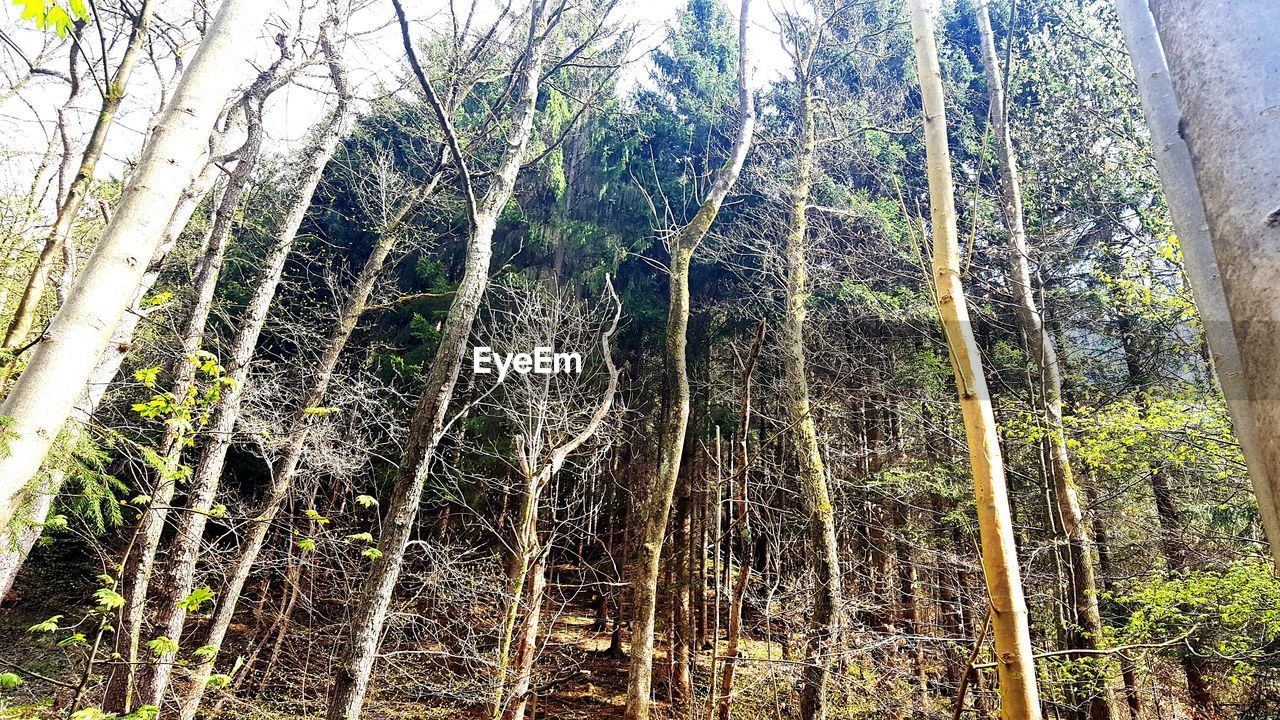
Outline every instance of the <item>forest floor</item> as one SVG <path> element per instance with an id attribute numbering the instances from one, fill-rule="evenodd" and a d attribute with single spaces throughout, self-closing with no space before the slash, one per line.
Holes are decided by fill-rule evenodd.
<path id="1" fill-rule="evenodd" d="M 23 679 L 21 686 L 0 690 L 0 720 L 39 720 L 66 717 L 65 707 L 89 646 L 63 647 L 57 642 L 72 633 L 83 633 L 92 644 L 97 622 L 71 628 L 81 617 L 74 609 L 92 606 L 92 588 L 66 582 L 65 566 L 59 571 L 60 561 L 72 558 L 43 557 L 31 564 L 0 613 L 0 673 L 17 672 Z M 580 595 L 544 615 L 544 625 L 550 628 L 535 680 L 537 699 L 527 719 L 610 720 L 623 718 L 628 670 L 628 656 L 610 652 L 611 630 L 601 630 L 593 605 Z M 274 673 L 266 692 L 255 700 L 234 700 L 223 706 L 220 717 L 248 717 L 293 720 L 323 716 L 324 683 L 298 669 Z M 407 700 L 407 691 L 391 677 L 374 678 L 363 716 L 371 720 L 450 718 L 488 720 L 485 707 L 438 699 Z M 759 660 L 781 655 L 780 646 L 746 636 L 742 643 L 743 656 L 756 659 L 738 665 L 737 704 L 773 708 L 781 695 L 784 705 L 789 694 L 789 667 Z M 309 631 L 298 627 L 297 656 L 307 666 L 329 652 L 332 638 L 309 635 Z M 699 651 L 695 698 L 700 716 L 707 702 L 710 650 Z M 666 688 L 669 660 L 662 632 L 655 649 L 655 688 Z M 30 632 L 29 628 L 61 613 L 57 635 Z M 670 698 L 660 697 L 654 708 L 657 718 L 671 717 Z M 254 629 L 237 625 L 232 632 L 251 636 Z"/>

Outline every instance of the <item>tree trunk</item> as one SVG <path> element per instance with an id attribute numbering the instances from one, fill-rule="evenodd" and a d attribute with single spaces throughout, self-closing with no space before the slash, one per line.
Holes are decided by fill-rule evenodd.
<path id="1" fill-rule="evenodd" d="M 327 710 L 327 720 L 356 720 L 359 716 L 376 656 L 378 642 L 414 523 L 433 457 L 447 419 L 447 413 L 467 343 L 488 279 L 494 231 L 500 214 L 512 194 L 532 131 L 544 54 L 545 27 L 542 0 L 536 0 L 530 21 L 527 55 L 518 83 L 517 100 L 505 151 L 487 193 L 477 205 L 470 192 L 471 182 L 450 120 L 418 64 L 399 0 L 395 0 L 406 51 L 420 83 L 427 93 L 445 130 L 453 158 L 466 187 L 472 227 L 467 241 L 465 270 L 442 329 L 440 342 L 427 373 L 422 394 L 410 425 L 408 444 L 387 509 L 378 548 L 382 555 L 374 563 L 351 620 L 351 635 L 340 654 Z"/>
<path id="2" fill-rule="evenodd" d="M 985 573 L 991 605 L 1001 694 L 1005 720 L 1039 720 L 1041 715 L 1026 606 L 1022 588 L 1005 477 L 992 406 L 961 282 L 955 210 L 942 83 L 934 35 L 934 23 L 925 0 L 909 0 L 916 58 L 924 108 L 925 133 L 934 240 L 933 270 L 939 311 L 951 357 L 969 445 Z"/>
<path id="3" fill-rule="evenodd" d="M 740 125 L 728 160 L 717 172 L 711 188 L 693 220 L 675 234 L 670 243 L 669 304 L 665 338 L 665 384 L 667 395 L 660 423 L 657 473 L 650 496 L 638 519 L 639 533 L 631 578 L 634 588 L 632 612 L 632 645 L 625 712 L 625 720 L 648 720 L 650 715 L 655 615 L 660 555 L 680 466 L 689 411 L 689 387 L 686 357 L 687 331 L 690 303 L 689 270 L 693 254 L 711 227 L 725 198 L 739 176 L 752 140 L 755 124 L 754 102 L 747 80 L 748 54 L 746 41 L 750 0 L 742 0 L 739 22 L 739 61 L 738 72 Z"/>
<path id="4" fill-rule="evenodd" d="M 1274 361 L 1280 342 L 1276 326 L 1276 288 L 1280 286 L 1280 226 L 1273 192 L 1280 177 L 1280 130 L 1267 98 L 1274 98 L 1280 53 L 1268 28 L 1280 17 L 1280 8 L 1265 0 L 1232 3 L 1228 9 L 1208 2 L 1155 0 L 1155 21 L 1143 0 L 1116 0 L 1119 19 L 1128 46 L 1162 184 L 1222 391 L 1249 471 L 1273 559 L 1280 565 L 1280 380 Z"/>
<path id="5" fill-rule="evenodd" d="M 227 453 L 232 443 L 252 360 L 294 241 L 327 165 L 354 112 L 349 93 L 340 91 L 335 109 L 317 126 L 312 145 L 301 160 L 294 192 L 273 246 L 263 262 L 258 283 L 249 301 L 231 350 L 231 356 L 225 363 L 225 376 L 233 381 L 224 388 L 212 420 L 203 452 L 189 482 L 187 505 L 181 517 L 170 552 L 165 583 L 157 595 L 158 612 L 155 621 L 159 634 L 179 644 L 187 613 L 177 602 L 192 592 L 204 529 L 216 496 Z M 161 705 L 170 677 L 175 656 L 167 653 L 159 657 L 142 679 L 143 696 L 151 705 Z"/>
<path id="6" fill-rule="evenodd" d="M 124 601 L 115 638 L 115 650 L 126 663 L 114 666 L 109 674 L 104 705 L 107 711 L 122 714 L 132 711 L 139 667 L 139 647 L 150 583 L 158 550 L 178 481 L 182 476 L 181 457 L 191 437 L 191 430 L 178 423 L 166 423 L 157 454 L 163 462 L 149 494 L 151 498 L 138 522 L 122 575 Z M 214 295 L 240 200 L 259 157 L 263 136 L 260 105 L 277 65 L 259 75 L 238 105 L 244 114 L 246 141 L 236 152 L 238 160 L 229 174 L 200 256 L 194 280 L 195 295 L 178 354 L 172 361 L 170 397 L 181 399 L 188 397 L 196 381 L 196 353 L 200 350 L 214 302 Z M 162 246 L 174 240 L 181 231 L 176 226 L 184 212 L 188 218 L 200 200 L 188 191 L 180 200 Z M 218 170 L 212 161 L 192 185 L 197 193 L 206 180 L 211 185 Z M 131 324 L 127 314 L 117 332 Z M 109 348 L 103 357 L 108 358 L 113 354 Z"/>
<path id="7" fill-rule="evenodd" d="M 68 432 L 80 432 L 80 426 L 92 417 L 132 346 L 134 333 L 139 323 L 149 315 L 152 309 L 143 307 L 143 302 L 154 286 L 169 251 L 173 248 L 199 202 L 208 192 L 213 182 L 215 168 L 209 166 L 192 184 L 185 193 L 171 219 L 163 240 L 144 275 L 129 311 L 122 319 L 111 339 L 110 345 L 96 366 L 83 396 L 76 406 Z M 42 535 L 43 524 L 61 486 L 64 474 L 59 471 L 52 471 L 35 504 L 32 514 L 33 525 L 23 530 L 18 550 L 0 552 L 0 602 L 10 590 L 28 554 Z"/>
<path id="8" fill-rule="evenodd" d="M 1010 282 L 1020 327 L 1038 374 L 1038 401 L 1048 433 L 1046 440 L 1047 469 L 1060 522 L 1060 541 L 1064 544 L 1067 558 L 1067 589 L 1074 616 L 1068 635 L 1068 649 L 1096 650 L 1104 632 L 1098 606 L 1093 547 L 1068 454 L 1063 422 L 1061 369 L 1054 342 L 1044 325 L 1032 286 L 1018 165 L 1009 127 L 1005 91 L 986 0 L 979 1 L 977 12 L 989 98 L 989 119 L 994 129 L 1006 228 L 1009 232 L 1011 265 Z M 1087 667 L 1075 693 L 1089 698 L 1089 720 L 1116 720 L 1115 699 L 1109 684 L 1110 662 Z"/>
<path id="9" fill-rule="evenodd" d="M 24 343 L 33 323 L 37 308 L 54 265 L 68 239 L 93 180 L 96 165 L 104 150 L 108 132 L 123 100 L 130 77 L 143 47 L 152 12 L 152 0 L 144 0 L 133 16 L 128 43 L 115 72 L 106 86 L 98 116 L 80 160 L 80 164 L 75 176 L 57 210 L 56 219 L 27 282 L 3 341 L 3 349 L 14 350 Z"/>
<path id="10" fill-rule="evenodd" d="M 1142 711 L 1141 699 L 1137 691 L 1136 672 L 1131 653 L 1122 651 L 1118 655 L 1124 689 L 1124 697 L 1130 720 L 1138 720 Z M 1114 593 L 1113 571 L 1111 564 L 1110 549 L 1104 521 L 1100 517 L 1094 516 L 1094 535 L 1097 543 L 1098 557 L 1103 589 L 1109 594 Z"/>
<path id="11" fill-rule="evenodd" d="M 755 340 L 745 362 L 739 414 L 739 436 L 737 445 L 739 461 L 739 481 L 733 498 L 734 522 L 737 526 L 739 571 L 731 590 L 726 648 L 722 657 L 723 665 L 717 711 L 718 720 L 729 720 L 742 630 L 743 608 L 752 573 L 751 551 L 752 545 L 748 483 L 750 462 L 749 449 L 751 410 L 751 386 L 752 376 L 765 335 L 765 323 L 761 320 Z M 712 678 L 714 688 L 714 671 Z"/>
<path id="12" fill-rule="evenodd" d="M 183 192 L 197 172 L 197 165 L 221 106 L 238 80 L 240 69 L 256 46 L 245 37 L 260 30 L 270 6 L 257 0 L 225 0 L 207 29 L 203 42 L 180 80 L 116 206 L 115 214 L 74 286 L 69 298 L 44 334 L 25 369 L 0 407 L 0 416 L 8 417 L 9 453 L 0 458 L 0 527 L 7 526 L 15 510 L 19 493 L 36 474 L 52 444 L 80 396 L 104 348 L 122 318 Z"/>
<path id="13" fill-rule="evenodd" d="M 841 582 L 833 508 L 811 407 L 807 377 L 804 326 L 808 298 L 806 256 L 807 212 L 817 149 L 813 110 L 811 63 L 817 37 L 796 69 L 798 90 L 797 107 L 798 138 L 784 251 L 786 272 L 785 317 L 780 341 L 787 401 L 787 419 L 792 431 L 794 457 L 797 465 L 807 522 L 807 547 L 815 574 L 806 663 L 802 671 L 800 695 L 800 717 L 804 720 L 824 720 L 827 716 L 826 696 L 831 660 L 837 654 L 841 613 Z"/>
<path id="14" fill-rule="evenodd" d="M 218 600 L 218 605 L 202 646 L 220 648 L 233 618 L 241 593 L 268 535 L 272 523 L 290 491 L 316 415 L 308 410 L 322 405 L 334 370 L 362 314 L 387 258 L 400 236 L 402 221 L 421 200 L 432 192 L 439 177 L 438 173 L 433 180 L 411 193 L 381 233 L 331 331 L 318 365 L 311 372 L 311 382 L 292 418 L 289 444 L 274 464 L 271 483 L 261 509 L 252 519 L 249 531 Z M 325 144 L 329 157 L 352 113 L 352 97 L 337 35 L 347 17 L 347 10 L 342 0 L 331 0 L 329 12 L 321 32 L 321 45 L 328 62 L 330 74 L 338 100 L 328 130 L 334 134 L 333 145 Z M 216 659 L 216 655 L 198 662 L 180 712 L 180 720 L 192 720 L 198 710 Z M 313 184 L 306 193 L 308 208 L 314 188 Z M 317 181 L 328 158 L 324 164 L 317 161 Z"/>

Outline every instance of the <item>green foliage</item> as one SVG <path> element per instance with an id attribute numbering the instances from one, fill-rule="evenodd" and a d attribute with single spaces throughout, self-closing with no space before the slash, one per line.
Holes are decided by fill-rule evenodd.
<path id="1" fill-rule="evenodd" d="M 196 588 L 189 594 L 175 603 L 178 607 L 183 609 L 190 613 L 198 613 L 202 606 L 214 599 L 215 593 L 207 586 L 201 586 Z"/>
<path id="2" fill-rule="evenodd" d="M 177 652 L 179 648 L 178 643 L 166 636 L 159 636 L 146 643 L 147 648 L 152 652 L 154 656 L 159 657 L 168 654 L 173 654 Z"/>
<path id="3" fill-rule="evenodd" d="M 100 588 L 94 592 L 94 598 L 100 610 L 105 613 L 123 606 L 125 601 L 122 595 L 110 588 Z"/>
<path id="4" fill-rule="evenodd" d="M 1181 653 L 1188 644 L 1200 652 L 1207 651 L 1230 662 L 1230 677 L 1235 683 L 1252 679 L 1259 661 L 1275 662 L 1276 643 L 1280 641 L 1280 581 L 1267 564 L 1256 562 L 1238 562 L 1222 570 L 1198 570 L 1182 575 L 1167 575 L 1136 582 L 1130 590 L 1120 593 L 1113 599 L 1130 610 L 1128 622 L 1119 632 L 1119 641 L 1126 643 L 1159 643 L 1181 638 L 1186 641 L 1170 643 L 1165 652 Z"/>
<path id="5" fill-rule="evenodd" d="M 16 435 L 11 428 L 16 420 L 10 416 L 0 416 L 0 457 L 8 457 L 11 453 L 11 444 Z M 0 360 L 0 367 L 3 367 L 5 363 Z"/>
<path id="6" fill-rule="evenodd" d="M 58 641 L 57 645 L 62 648 L 79 647 L 87 644 L 87 638 L 85 634 L 77 632 L 64 637 Z"/>
<path id="7" fill-rule="evenodd" d="M 21 677 L 14 673 L 10 672 L 0 673 L 0 689 L 10 689 L 15 688 L 23 684 Z"/>
<path id="8" fill-rule="evenodd" d="M 88 22 L 91 18 L 88 7 L 85 0 L 68 0 L 62 3 L 55 0 L 14 0 L 14 4 L 22 9 L 21 20 L 31 20 L 40 30 L 52 30 L 62 39 L 66 39 L 77 22 Z"/>
<path id="9" fill-rule="evenodd" d="M 145 419 L 162 421 L 179 429 L 179 442 L 188 445 L 192 443 L 197 430 L 209 421 L 214 407 L 220 400 L 224 391 L 236 384 L 235 379 L 227 375 L 214 354 L 199 349 L 188 358 L 196 370 L 195 382 L 189 383 L 184 397 L 175 397 L 172 392 L 157 392 L 149 399 L 132 405 L 132 410 Z M 149 389 L 157 388 L 160 371 L 159 367 L 148 367 L 135 371 L 135 378 Z M 166 463 L 153 453 L 147 462 L 164 467 Z"/>
<path id="10" fill-rule="evenodd" d="M 35 633 L 51 633 L 59 630 L 58 624 L 64 615 L 54 615 L 54 616 L 33 625 L 28 628 L 28 632 Z"/>
<path id="11" fill-rule="evenodd" d="M 206 645 L 196 648 L 192 653 L 192 657 L 199 661 L 208 661 L 214 659 L 217 655 L 219 651 L 218 647 L 214 645 Z"/>
<path id="12" fill-rule="evenodd" d="M 322 515 L 314 509 L 305 509 L 304 514 L 310 521 L 320 525 L 324 525 L 330 522 L 329 518 Z"/>

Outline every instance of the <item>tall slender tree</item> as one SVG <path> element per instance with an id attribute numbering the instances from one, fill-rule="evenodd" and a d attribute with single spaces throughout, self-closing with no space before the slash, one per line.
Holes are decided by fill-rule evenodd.
<path id="1" fill-rule="evenodd" d="M 1008 720 L 1039 720 L 1041 713 L 1028 621 L 1002 458 L 993 409 L 961 279 L 956 214 L 942 80 L 935 38 L 935 27 L 930 0 L 909 0 L 915 55 L 922 98 L 933 239 L 933 276 L 937 305 L 953 367 L 968 443 L 981 539 L 983 566 L 988 588 L 1004 718 Z"/>
<path id="2" fill-rule="evenodd" d="M 556 19 L 547 17 L 547 0 L 533 0 L 529 9 L 529 25 L 516 68 L 512 117 L 504 149 L 494 169 L 488 189 L 477 198 L 473 179 L 451 113 L 420 64 L 401 1 L 393 0 L 409 64 L 443 131 L 465 200 L 469 230 L 466 246 L 466 266 L 442 329 L 440 341 L 425 377 L 424 388 L 410 425 L 408 444 L 386 512 L 376 560 L 353 615 L 350 636 L 339 656 L 339 665 L 329 698 L 327 716 L 331 720 L 353 720 L 359 717 L 377 653 L 377 647 L 436 450 L 448 420 L 448 411 L 467 343 L 487 284 L 494 234 L 499 216 L 511 197 L 533 132 L 548 36 Z"/>
<path id="3" fill-rule="evenodd" d="M 988 121 L 994 131 L 996 157 L 999 172 L 1004 222 L 1009 235 L 1010 281 L 1019 326 L 1037 373 L 1036 398 L 1048 436 L 1043 440 L 1049 461 L 1048 474 L 1056 504 L 1057 526 L 1066 549 L 1066 577 L 1071 613 L 1067 635 L 1070 648 L 1095 652 L 1104 636 L 1099 608 L 1093 544 L 1070 459 L 1063 424 L 1062 373 L 1054 340 L 1045 326 L 1033 287 L 1017 156 L 1011 136 L 1005 87 L 986 0 L 978 1 L 977 16 L 989 100 Z M 1088 698 L 1090 720 L 1115 720 L 1115 701 L 1104 662 L 1101 672 L 1083 673 L 1075 695 Z M 1095 663 L 1096 658 L 1084 657 L 1085 662 Z"/>
<path id="4" fill-rule="evenodd" d="M 689 273 L 693 255 L 709 231 L 727 195 L 737 181 L 753 139 L 756 121 L 753 95 L 749 83 L 747 38 L 750 0 L 743 0 L 738 21 L 738 97 L 739 126 L 727 160 L 716 172 L 710 189 L 691 222 L 675 231 L 668 241 L 670 256 L 668 271 L 668 314 L 665 335 L 664 383 L 666 394 L 659 425 L 658 467 L 647 504 L 637 516 L 638 532 L 632 570 L 632 640 L 625 714 L 626 720 L 646 720 L 650 718 L 654 646 L 654 633 L 661 553 L 681 463 L 690 409 L 690 393 L 686 358 L 687 332 L 690 309 Z"/>

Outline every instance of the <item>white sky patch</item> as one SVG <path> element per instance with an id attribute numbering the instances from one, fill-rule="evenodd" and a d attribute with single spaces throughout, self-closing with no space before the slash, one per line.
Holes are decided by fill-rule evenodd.
<path id="1" fill-rule="evenodd" d="M 0 106 L 0 182 L 6 190 L 24 192 L 53 127 L 56 111 L 67 99 L 67 83 L 52 77 L 38 76 Z M 348 26 L 351 39 L 344 48 L 353 86 L 362 104 L 401 87 L 408 76 L 398 26 L 389 0 L 357 1 Z M 175 65 L 169 48 L 156 44 L 162 58 L 158 70 L 144 63 L 134 74 L 124 105 L 110 132 L 106 149 L 97 173 L 99 178 L 119 177 L 126 162 L 135 158 L 162 101 L 164 85 L 173 81 Z M 310 129 L 326 113 L 329 83 L 323 66 L 315 66 L 269 100 L 263 120 L 269 154 L 280 158 L 300 149 Z M 668 27 L 673 25 L 686 0 L 621 0 L 614 14 L 616 22 L 636 28 L 636 44 L 620 77 L 620 93 L 650 80 L 652 51 L 664 43 Z M 787 70 L 790 60 L 779 44 L 774 10 L 782 0 L 754 0 L 749 35 L 749 55 L 753 62 L 753 87 L 764 88 Z M 18 9 L 6 0 L 0 0 L 0 28 L 34 61 L 48 37 L 20 20 Z M 300 0 L 285 0 L 258 40 L 261 49 L 255 64 L 264 68 L 274 57 L 273 37 L 282 30 L 297 35 Z M 406 0 L 405 5 L 417 41 L 429 37 L 432 26 L 447 28 L 448 18 L 445 1 Z M 101 103 L 99 93 L 90 82 L 73 109 L 73 155 L 77 157 Z M 156 14 L 172 40 L 195 36 L 191 26 L 172 28 L 191 14 L 189 0 L 158 0 Z M 0 47 L 0 96 L 26 71 L 25 63 L 8 46 Z M 308 2 L 302 21 L 305 33 L 313 36 L 325 4 Z M 498 0 L 479 0 L 477 22 L 494 18 L 500 7 Z M 93 29 L 88 30 L 86 46 L 101 75 L 98 39 Z M 48 67 L 66 73 L 66 53 L 63 49 Z M 122 40 L 109 50 L 113 70 L 123 47 Z M 740 6 L 733 0 L 726 0 L 735 19 Z M 187 57 L 195 50 L 189 39 L 182 50 Z M 464 14 L 468 5 L 458 1 L 457 13 Z"/>

